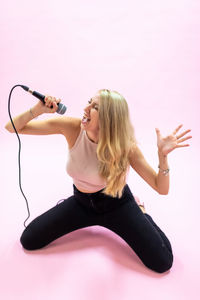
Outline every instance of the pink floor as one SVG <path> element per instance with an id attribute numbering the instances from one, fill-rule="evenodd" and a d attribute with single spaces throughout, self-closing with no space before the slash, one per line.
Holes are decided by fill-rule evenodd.
<path id="1" fill-rule="evenodd" d="M 0 176 L 1 188 L 0 223 L 0 300 L 55 300 L 59 299 L 80 300 L 131 300 L 135 299 L 162 300 L 200 300 L 200 219 L 199 215 L 200 203 L 199 198 L 200 140 L 199 136 L 200 86 L 200 42 L 200 3 L 193 0 L 159 1 L 161 0 L 123 1 L 93 1 L 87 0 L 61 1 L 15 1 L 7 0 L 2 4 L 0 23 L 1 45 L 0 66 L 1 80 L 0 119 Z M 168 195 L 158 195 L 132 168 L 127 182 L 134 195 L 138 196 L 145 205 L 147 211 L 169 239 L 172 245 L 174 256 L 174 263 L 171 270 L 163 274 L 159 274 L 146 268 L 124 240 L 112 232 L 99 226 L 89 227 L 71 233 L 55 241 L 44 249 L 30 252 L 23 250 L 19 240 L 24 228 L 23 222 L 27 217 L 26 202 L 19 188 L 18 145 L 17 136 L 6 131 L 3 126 L 9 121 L 7 106 L 9 93 L 14 84 L 23 84 L 42 93 L 61 98 L 67 109 L 66 116 L 82 117 L 84 107 L 98 89 L 105 88 L 116 90 L 126 97 L 139 146 L 147 161 L 157 173 L 158 169 L 157 141 L 155 127 L 159 128 L 163 136 L 170 134 L 178 125 L 183 124 L 181 131 L 191 129 L 192 140 L 186 141 L 191 146 L 176 149 L 168 155 L 170 171 L 170 190 Z M 21 182 L 23 191 L 29 203 L 31 216 L 27 223 L 53 206 L 60 200 L 72 196 L 72 179 L 66 174 L 67 146 L 63 136 L 31 136 L 20 135 L 22 147 L 21 152 Z M 11 111 L 13 117 L 27 110 L 36 104 L 36 99 L 21 89 L 16 87 L 11 97 Z M 43 115 L 39 119 L 54 117 L 59 115 Z"/>

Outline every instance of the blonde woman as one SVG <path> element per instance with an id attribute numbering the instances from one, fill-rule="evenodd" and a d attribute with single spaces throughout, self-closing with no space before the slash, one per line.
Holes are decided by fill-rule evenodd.
<path id="1" fill-rule="evenodd" d="M 35 250 L 44 247 L 61 236 L 78 229 L 90 226 L 98 225 L 106 227 L 123 238 L 138 256 L 146 267 L 156 272 L 162 273 L 172 268 L 173 258 L 171 244 L 166 236 L 146 212 L 144 206 L 133 195 L 126 181 L 130 166 L 156 191 L 162 195 L 168 194 L 169 186 L 169 170 L 166 156 L 175 148 L 189 146 L 179 144 L 192 136 L 181 139 L 190 129 L 176 136 L 178 131 L 182 126 L 177 127 L 174 132 L 165 138 L 161 136 L 160 131 L 156 128 L 159 163 L 159 169 L 158 174 L 149 166 L 139 148 L 134 133 L 134 129 L 130 121 L 128 105 L 124 97 L 116 91 L 101 89 L 90 100 L 84 111 L 83 119 L 68 117 L 58 117 L 40 121 L 32 119 L 44 113 L 56 113 L 57 105 L 61 100 L 49 96 L 45 96 L 45 105 L 40 101 L 31 109 L 14 118 L 14 123 L 18 133 L 25 134 L 45 135 L 50 134 L 60 134 L 64 135 L 68 144 L 69 152 L 66 169 L 68 174 L 73 178 L 73 195 L 69 197 L 32 221 L 23 232 L 20 240 L 23 247 L 28 250 Z M 11 132 L 15 132 L 10 121 L 4 127 Z"/>

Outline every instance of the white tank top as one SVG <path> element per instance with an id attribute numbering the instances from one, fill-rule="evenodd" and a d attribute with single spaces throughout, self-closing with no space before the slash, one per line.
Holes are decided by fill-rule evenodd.
<path id="1" fill-rule="evenodd" d="M 99 176 L 98 171 L 98 160 L 97 156 L 96 151 L 98 144 L 94 143 L 89 139 L 85 130 L 81 128 L 80 133 L 75 143 L 71 149 L 69 149 L 68 158 L 66 166 L 66 170 L 69 175 L 73 178 L 74 185 L 80 187 L 80 189 L 86 190 L 91 192 L 95 192 L 102 189 L 106 187 L 106 181 Z"/>

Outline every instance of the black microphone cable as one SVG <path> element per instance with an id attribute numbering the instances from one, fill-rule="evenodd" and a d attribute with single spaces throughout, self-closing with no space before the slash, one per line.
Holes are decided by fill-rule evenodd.
<path id="1" fill-rule="evenodd" d="M 26 225 L 25 224 L 28 219 L 30 216 L 30 212 L 28 202 L 23 192 L 21 185 L 21 167 L 20 158 L 21 146 L 21 142 L 18 134 L 13 122 L 10 111 L 10 103 L 11 95 L 14 89 L 15 88 L 19 86 L 21 87 L 22 86 L 18 84 L 18 85 L 13 86 L 13 87 L 10 92 L 9 96 L 8 105 L 8 113 L 12 124 L 16 134 L 19 141 L 19 150 L 18 155 L 19 171 L 19 183 L 20 189 L 22 193 L 23 197 L 24 196 L 26 203 L 28 212 L 28 216 L 26 220 L 24 222 L 24 226 L 26 229 Z"/>
<path id="2" fill-rule="evenodd" d="M 28 213 L 28 218 L 24 221 L 24 225 L 26 229 L 26 225 L 25 224 L 28 219 L 30 216 L 30 212 L 28 202 L 22 190 L 21 185 L 21 167 L 20 158 L 21 146 L 21 142 L 18 134 L 13 122 L 10 111 L 10 103 L 11 95 L 14 89 L 14 88 L 18 87 L 18 86 L 22 88 L 26 91 L 31 93 L 31 94 L 37 98 L 45 104 L 45 96 L 35 91 L 30 90 L 29 87 L 22 85 L 19 84 L 14 86 L 13 87 L 10 92 L 9 96 L 8 105 L 8 113 L 12 124 L 16 134 L 19 141 L 19 150 L 18 154 L 19 170 L 19 184 L 21 192 L 25 199 L 27 207 Z M 64 104 L 60 103 L 58 103 L 57 113 L 62 115 L 63 114 L 66 112 L 67 108 Z M 50 107 L 53 108 L 53 106 Z"/>

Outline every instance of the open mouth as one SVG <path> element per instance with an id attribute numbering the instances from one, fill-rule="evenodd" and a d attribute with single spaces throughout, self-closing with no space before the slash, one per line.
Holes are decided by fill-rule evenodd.
<path id="1" fill-rule="evenodd" d="M 86 124 L 90 122 L 91 119 L 84 116 L 82 120 L 82 124 Z"/>

